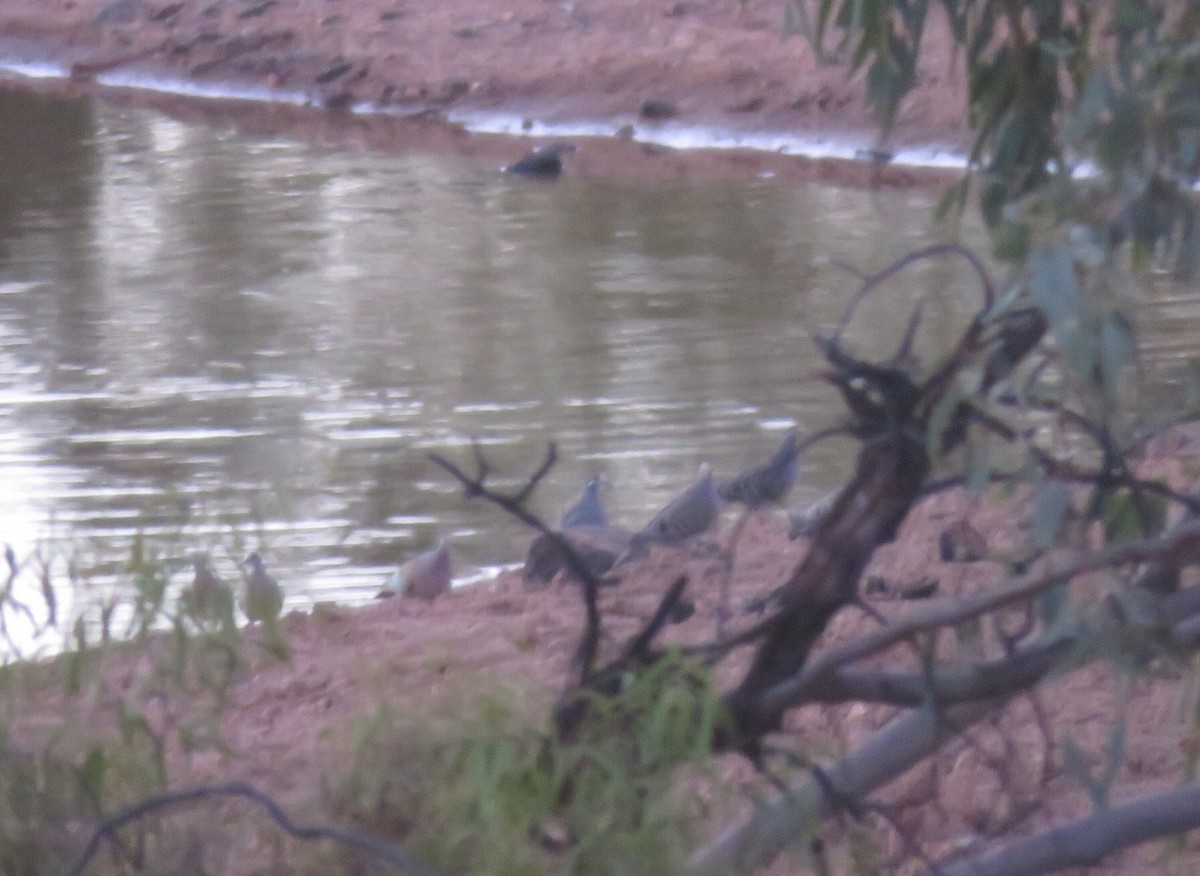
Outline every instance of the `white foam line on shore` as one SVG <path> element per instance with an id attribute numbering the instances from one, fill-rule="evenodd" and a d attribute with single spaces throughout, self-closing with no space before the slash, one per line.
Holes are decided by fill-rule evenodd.
<path id="1" fill-rule="evenodd" d="M 870 142 L 849 138 L 804 136 L 781 132 L 733 132 L 706 126 L 670 122 L 633 128 L 633 140 L 675 149 L 743 149 L 818 159 L 864 160 L 874 150 Z M 314 96 L 303 91 L 200 82 L 183 78 L 158 76 L 130 69 L 115 69 L 96 75 L 94 82 L 106 87 L 133 89 L 211 100 L 233 100 L 301 106 L 315 104 Z M 488 133 L 537 138 L 614 137 L 622 124 L 614 121 L 531 122 L 518 114 L 451 110 L 447 115 L 448 120 L 476 133 Z M 961 169 L 966 166 L 966 156 L 949 149 L 931 146 L 897 150 L 889 164 L 915 167 Z M 36 79 L 69 77 L 69 67 L 55 61 L 0 58 L 0 72 Z M 351 111 L 357 115 L 404 115 L 396 110 L 360 102 Z"/>
<path id="2" fill-rule="evenodd" d="M 129 69 L 114 69 L 96 75 L 92 80 L 103 87 L 134 89 L 204 99 L 249 101 L 303 106 L 314 102 L 310 95 L 301 91 L 202 82 L 175 77 L 157 76 Z M 70 68 L 58 62 L 47 60 L 36 61 L 0 58 L 0 72 L 32 79 L 70 78 Z"/>
<path id="3" fill-rule="evenodd" d="M 69 70 L 64 65 L 50 61 L 25 61 L 6 59 L 0 59 L 0 72 L 12 74 L 34 79 L 53 78 L 68 78 Z"/>
<path id="4" fill-rule="evenodd" d="M 870 142 L 848 138 L 803 136 L 781 132 L 738 133 L 705 126 L 665 123 L 634 128 L 632 140 L 677 149 L 744 149 L 819 159 L 863 160 L 875 149 Z M 476 132 L 540 138 L 610 137 L 615 135 L 620 125 L 614 122 L 580 121 L 549 123 L 534 121 L 510 113 L 450 111 L 448 119 Z M 928 146 L 898 150 L 889 163 L 917 167 L 961 169 L 967 165 L 967 156 L 950 149 Z"/>
<path id="5" fill-rule="evenodd" d="M 95 76 L 95 82 L 103 86 L 134 89 L 205 99 L 249 101 L 302 106 L 313 102 L 311 96 L 303 92 L 263 87 L 208 83 L 179 78 L 155 76 L 130 70 L 112 70 Z"/>

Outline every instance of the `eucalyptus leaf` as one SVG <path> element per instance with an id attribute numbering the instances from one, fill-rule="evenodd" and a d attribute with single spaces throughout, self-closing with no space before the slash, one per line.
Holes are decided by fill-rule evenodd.
<path id="1" fill-rule="evenodd" d="M 780 35 L 781 41 L 785 41 L 796 34 L 811 40 L 812 32 L 807 19 L 807 13 L 803 0 L 785 0 Z"/>
<path id="2" fill-rule="evenodd" d="M 1036 605 L 1039 616 L 1044 626 L 1052 629 L 1064 615 L 1064 611 L 1069 605 L 1068 588 L 1064 585 L 1059 585 L 1047 589 L 1039 595 L 1036 601 Z"/>
<path id="3" fill-rule="evenodd" d="M 1033 500 L 1032 526 L 1035 543 L 1038 547 L 1047 548 L 1056 543 L 1069 513 L 1074 510 L 1074 498 L 1070 490 L 1058 481 L 1051 480 L 1041 482 L 1035 487 Z"/>
<path id="4" fill-rule="evenodd" d="M 951 384 L 938 400 L 929 416 L 925 431 L 926 449 L 926 455 L 932 460 L 941 456 L 945 433 L 952 421 L 953 417 L 964 397 L 962 392 L 956 384 Z"/>
<path id="5" fill-rule="evenodd" d="M 972 490 L 981 490 L 990 482 L 992 474 L 990 433 L 983 433 L 968 444 L 968 464 L 967 487 Z"/>
<path id="6" fill-rule="evenodd" d="M 1125 709 L 1119 709 L 1105 749 L 1105 767 L 1099 778 L 1098 784 L 1103 791 L 1106 804 L 1111 787 L 1120 769 L 1124 763 L 1128 737 L 1127 713 Z M 1122 691 L 1121 702 L 1128 702 L 1129 694 L 1129 686 L 1127 681 L 1122 684 Z"/>
<path id="7" fill-rule="evenodd" d="M 1200 220 L 1197 216 L 1197 207 L 1189 202 L 1181 224 L 1174 274 L 1179 280 L 1193 280 L 1200 272 Z"/>
<path id="8" fill-rule="evenodd" d="M 1120 378 L 1123 371 L 1136 360 L 1136 342 L 1132 327 L 1124 315 L 1115 311 L 1108 314 L 1101 322 L 1099 342 L 1099 362 L 1101 367 L 1100 384 L 1105 397 L 1111 402 L 1115 402 Z"/>
<path id="9" fill-rule="evenodd" d="M 1060 748 L 1063 755 L 1064 767 L 1067 774 L 1086 790 L 1096 809 L 1103 809 L 1106 805 L 1106 798 L 1102 788 L 1095 781 L 1088 766 L 1084 754 L 1075 742 L 1068 737 L 1060 740 Z"/>
<path id="10" fill-rule="evenodd" d="M 1144 493 L 1136 495 L 1125 489 L 1109 495 L 1102 506 L 1102 515 L 1106 542 L 1110 544 L 1121 543 L 1159 534 L 1164 528 L 1167 517 L 1167 503 L 1164 497 Z"/>
<path id="11" fill-rule="evenodd" d="M 94 799 L 102 799 L 104 790 L 104 779 L 108 764 L 108 760 L 103 749 L 94 746 L 89 752 L 79 770 L 80 781 Z"/>
<path id="12" fill-rule="evenodd" d="M 1079 147 L 1083 140 L 1094 133 L 1099 126 L 1103 117 L 1110 109 L 1113 93 L 1108 73 L 1105 69 L 1101 68 L 1092 71 L 1085 84 L 1075 111 L 1068 116 L 1064 123 L 1064 134 L 1069 142 Z"/>
<path id="13" fill-rule="evenodd" d="M 1023 223 L 1008 221 L 996 223 L 991 231 L 992 238 L 993 254 L 999 260 L 1016 262 L 1024 259 L 1029 250 L 1030 237 L 1028 226 Z M 1002 193 L 999 189 L 996 193 L 998 199 Z"/>

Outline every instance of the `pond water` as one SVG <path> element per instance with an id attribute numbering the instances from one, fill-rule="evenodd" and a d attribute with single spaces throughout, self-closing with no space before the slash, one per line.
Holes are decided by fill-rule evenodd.
<path id="1" fill-rule="evenodd" d="M 192 552 L 206 548 L 228 576 L 247 549 L 261 550 L 287 590 L 288 606 L 370 600 L 398 560 L 444 536 L 453 546 L 457 578 L 465 581 L 521 559 L 530 535 L 489 505 L 464 502 L 455 484 L 426 458 L 432 450 L 469 463 L 471 439 L 481 441 L 500 485 L 516 485 L 541 459 L 547 440 L 557 441 L 561 461 L 537 493 L 536 508 L 553 519 L 593 471 L 608 479 L 606 500 L 614 519 L 635 528 L 691 480 L 701 460 L 728 474 L 768 454 L 786 426 L 816 429 L 838 419 L 835 396 L 812 376 L 820 366 L 808 333 L 832 326 L 858 283 L 840 261 L 871 271 L 929 239 L 928 219 L 937 191 L 855 191 L 754 182 L 654 185 L 562 179 L 551 185 L 509 178 L 473 160 L 335 149 L 180 122 L 146 111 L 0 91 L 0 483 L 0 537 L 22 557 L 62 553 L 78 576 L 100 582 L 120 569 L 135 535 L 144 533 L 184 580 Z M 923 350 L 948 342 L 976 302 L 954 290 L 973 287 L 961 264 L 920 265 L 864 309 L 851 334 L 861 350 L 893 350 L 918 295 L 933 295 L 921 331 Z M 848 470 L 850 446 L 830 441 L 807 455 L 792 504 L 802 507 L 833 487 Z M 1197 309 L 1182 295 L 1170 295 L 1173 325 L 1191 325 Z"/>

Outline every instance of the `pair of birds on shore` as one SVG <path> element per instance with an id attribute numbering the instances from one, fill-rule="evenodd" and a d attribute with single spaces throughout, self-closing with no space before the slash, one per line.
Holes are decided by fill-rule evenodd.
<path id="1" fill-rule="evenodd" d="M 415 556 L 399 567 L 387 584 L 384 594 L 409 596 L 430 600 L 449 590 L 451 581 L 450 549 L 440 540 L 435 547 Z M 242 609 L 250 623 L 273 624 L 278 618 L 283 608 L 283 591 L 277 579 L 267 572 L 264 560 L 258 552 L 253 552 L 240 564 L 244 574 Z M 202 620 L 220 620 L 233 615 L 233 592 L 216 575 L 207 556 L 201 553 L 194 558 L 194 580 L 182 596 L 183 606 L 195 617 Z"/>
<path id="2" fill-rule="evenodd" d="M 657 514 L 632 538 L 629 555 L 633 556 L 652 544 L 676 544 L 706 531 L 716 522 L 724 502 L 741 505 L 751 510 L 778 503 L 792 490 L 798 476 L 800 443 L 796 429 L 790 429 L 773 455 L 768 461 L 745 470 L 729 480 L 719 484 L 714 480 L 712 468 L 708 463 L 701 464 L 699 476 L 690 486 Z"/>
<path id="3" fill-rule="evenodd" d="M 281 613 L 283 604 L 283 592 L 277 580 L 267 572 L 261 555 L 254 551 L 240 564 L 244 574 L 244 586 L 242 594 L 242 608 L 250 622 L 267 625 L 275 623 Z M 181 597 L 184 607 L 195 617 L 202 620 L 223 620 L 227 617 L 232 619 L 233 605 L 233 591 L 215 574 L 207 555 L 199 554 L 194 559 L 194 581 Z"/>

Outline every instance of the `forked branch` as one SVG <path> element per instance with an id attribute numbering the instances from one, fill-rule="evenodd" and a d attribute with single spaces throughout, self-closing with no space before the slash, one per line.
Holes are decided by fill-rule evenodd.
<path id="1" fill-rule="evenodd" d="M 505 494 L 487 486 L 490 466 L 478 443 L 473 441 L 472 446 L 476 467 L 475 475 L 469 475 L 454 463 L 437 453 L 429 453 L 429 459 L 452 475 L 463 487 L 466 498 L 481 498 L 493 504 L 546 537 L 557 548 L 571 572 L 581 582 L 586 614 L 586 625 L 574 655 L 572 676 L 568 681 L 568 690 L 578 687 L 591 677 L 601 637 L 602 616 L 599 607 L 599 580 L 569 540 L 550 527 L 527 507 L 528 498 L 557 462 L 557 449 L 553 442 L 548 443 L 545 457 L 539 466 L 515 493 Z"/>

